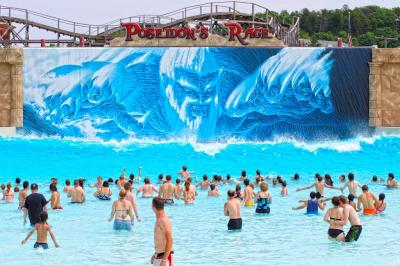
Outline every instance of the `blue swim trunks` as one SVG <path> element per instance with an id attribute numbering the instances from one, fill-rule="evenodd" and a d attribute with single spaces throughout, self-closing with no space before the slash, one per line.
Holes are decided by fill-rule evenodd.
<path id="1" fill-rule="evenodd" d="M 49 248 L 47 243 L 42 243 L 36 242 L 34 245 L 34 249 L 40 248 L 44 249 L 48 249 Z"/>
<path id="2" fill-rule="evenodd" d="M 124 220 L 116 219 L 114 220 L 114 224 L 113 226 L 114 230 L 126 230 L 131 231 L 132 227 L 131 222 L 130 220 Z"/>

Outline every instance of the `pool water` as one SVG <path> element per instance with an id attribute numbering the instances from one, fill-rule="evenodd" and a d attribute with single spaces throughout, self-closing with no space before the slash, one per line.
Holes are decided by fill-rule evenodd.
<path id="1" fill-rule="evenodd" d="M 223 216 L 223 204 L 228 186 L 220 187 L 222 197 L 209 199 L 206 192 L 200 192 L 194 205 L 186 206 L 181 202 L 166 208 L 166 213 L 172 219 L 174 237 L 175 265 L 374 265 L 398 265 L 400 248 L 398 224 L 400 212 L 400 191 L 386 189 L 380 184 L 371 184 L 370 179 L 373 174 L 386 178 L 388 172 L 399 175 L 400 137 L 383 136 L 365 139 L 307 144 L 293 141 L 282 141 L 261 144 L 241 143 L 221 144 L 140 143 L 135 141 L 128 143 L 101 143 L 73 140 L 16 138 L 0 139 L 0 183 L 5 183 L 19 177 L 23 180 L 39 182 L 42 193 L 49 199 L 48 180 L 55 175 L 63 185 L 65 178 L 85 177 L 92 184 L 98 176 L 117 178 L 124 167 L 136 174 L 138 165 L 143 167 L 143 176 L 150 176 L 154 182 L 159 173 L 173 174 L 174 180 L 181 166 L 185 164 L 200 177 L 204 172 L 211 176 L 216 173 L 238 177 L 243 169 L 247 170 L 249 176 L 253 177 L 256 169 L 260 169 L 263 174 L 281 174 L 288 181 L 289 197 L 280 197 L 280 187 L 269 187 L 273 197 L 270 216 L 255 215 L 254 208 L 242 208 L 243 228 L 240 232 L 228 232 L 226 228 L 227 218 Z M 61 248 L 56 250 L 49 237 L 50 251 L 33 250 L 35 235 L 22 247 L 20 243 L 30 229 L 22 224 L 22 213 L 17 210 L 17 200 L 12 204 L 0 203 L 0 253 L 3 265 L 103 265 L 108 264 L 149 265 L 149 259 L 153 252 L 153 227 L 155 219 L 151 209 L 151 199 L 138 199 L 138 209 L 143 222 L 134 224 L 132 232 L 115 232 L 108 220 L 112 202 L 101 202 L 92 197 L 93 189 L 87 188 L 87 202 L 82 205 L 70 205 L 65 195 L 62 196 L 63 211 L 50 211 L 49 220 Z M 327 237 L 328 225 L 322 221 L 322 214 L 311 217 L 304 215 L 304 210 L 292 211 L 299 199 L 307 199 L 310 191 L 295 192 L 295 188 L 310 185 L 316 172 L 323 174 L 330 173 L 338 186 L 338 174 L 352 172 L 361 183 L 370 185 L 370 190 L 377 194 L 385 192 L 388 208 L 386 213 L 377 217 L 361 217 L 364 232 L 357 243 L 338 243 L 329 241 Z M 296 182 L 289 179 L 297 171 L 302 179 Z M 327 190 L 326 196 L 338 195 L 336 190 Z M 118 190 L 114 187 L 114 199 Z"/>

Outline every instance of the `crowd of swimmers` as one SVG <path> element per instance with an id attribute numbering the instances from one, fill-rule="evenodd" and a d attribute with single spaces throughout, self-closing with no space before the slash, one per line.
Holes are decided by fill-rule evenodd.
<path id="1" fill-rule="evenodd" d="M 269 181 L 274 186 L 281 186 L 280 196 L 288 196 L 287 182 L 282 177 L 262 176 L 258 169 L 252 183 L 245 170 L 241 172 L 241 176 L 235 179 L 228 175 L 224 178 L 215 174 L 210 181 L 207 175 L 203 175 L 199 183 L 196 177 L 192 177 L 194 172 L 189 171 L 185 165 L 178 173 L 179 177 L 173 185 L 172 175 L 159 174 L 158 179 L 158 187 L 152 184 L 149 178 L 144 178 L 144 184 L 134 189 L 134 184 L 141 182 L 142 170 L 139 166 L 137 178 L 133 173 L 126 177 L 126 167 L 122 172 L 119 178 L 115 180 L 110 178 L 106 180 L 99 176 L 96 183 L 86 185 L 95 189 L 93 196 L 100 200 L 111 201 L 113 192 L 110 186 L 115 186 L 119 189 L 118 198 L 112 204 L 109 221 L 114 221 L 113 226 L 114 230 L 131 230 L 135 220 L 140 221 L 139 211 L 136 202 L 136 196 L 153 199 L 153 210 L 156 215 L 155 234 L 155 243 L 156 251 L 151 260 L 154 265 L 171 265 L 173 252 L 171 224 L 164 212 L 164 206 L 173 204 L 177 200 L 181 200 L 186 204 L 194 204 L 198 195 L 197 190 L 208 191 L 208 197 L 217 197 L 221 196 L 218 188 L 224 184 L 234 184 L 235 188 L 227 190 L 227 200 L 224 206 L 224 215 L 229 217 L 228 230 L 237 230 L 242 228 L 241 207 L 247 207 L 251 208 L 255 206 L 255 214 L 269 214 L 271 210 L 272 196 L 269 190 Z M 299 191 L 312 189 L 308 199 L 298 201 L 300 205 L 292 210 L 306 209 L 307 214 L 314 215 L 325 209 L 327 201 L 331 201 L 332 207 L 326 211 L 323 219 L 329 224 L 328 237 L 333 240 L 350 242 L 357 241 L 362 231 L 362 227 L 359 217 L 358 212 L 362 211 L 363 215 L 376 215 L 385 211 L 387 206 L 384 193 L 380 193 L 377 198 L 369 189 L 367 185 L 362 185 L 355 180 L 354 174 L 349 173 L 346 180 L 345 174 L 339 176 L 339 186 L 334 186 L 332 178 L 329 174 L 323 176 L 315 174 L 316 181 L 308 186 L 295 190 Z M 33 228 L 22 242 L 23 245 L 33 233 L 37 231 L 37 240 L 33 247 L 48 249 L 47 234 L 50 235 L 56 247 L 60 247 L 47 222 L 48 217 L 47 208 L 58 210 L 62 209 L 57 178 L 52 178 L 49 185 L 51 195 L 48 200 L 38 192 L 38 185 L 24 180 L 21 186 L 21 180 L 17 178 L 13 189 L 13 183 L 1 184 L 1 190 L 0 199 L 8 203 L 13 203 L 15 193 L 18 193 L 18 208 L 23 211 L 25 225 L 27 216 Z M 73 185 L 67 179 L 62 190 L 70 199 L 70 203 L 81 204 L 86 201 L 85 184 L 86 180 L 81 178 L 73 181 Z M 393 174 L 389 172 L 387 180 L 373 176 L 371 182 L 381 183 L 388 188 L 399 188 Z M 347 190 L 348 196 L 341 195 L 330 198 L 324 198 L 326 188 L 343 192 Z M 346 235 L 343 228 L 348 223 L 352 224 L 349 231 Z M 294 174 L 291 180 L 296 181 L 300 179 L 299 174 Z M 360 188 L 362 193 L 358 194 Z"/>

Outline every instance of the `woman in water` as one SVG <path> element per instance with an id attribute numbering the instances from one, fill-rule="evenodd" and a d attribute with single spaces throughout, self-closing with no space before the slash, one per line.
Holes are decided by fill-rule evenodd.
<path id="1" fill-rule="evenodd" d="M 100 200 L 111 200 L 112 191 L 109 187 L 109 185 L 108 181 L 104 181 L 101 188 L 98 189 L 94 194 L 94 196 L 98 198 Z"/>
<path id="2" fill-rule="evenodd" d="M 236 184 L 235 193 L 234 199 L 235 198 L 236 198 L 241 201 L 244 199 L 244 194 L 241 190 L 241 186 L 240 184 Z"/>
<path id="3" fill-rule="evenodd" d="M 114 224 L 113 226 L 114 230 L 126 230 L 130 231 L 132 226 L 134 223 L 132 208 L 132 206 L 130 202 L 126 200 L 125 199 L 126 195 L 126 191 L 125 190 L 121 190 L 119 194 L 119 199 L 113 202 L 111 214 L 109 220 L 110 223 L 114 218 Z"/>
<path id="4" fill-rule="evenodd" d="M 58 209 L 62 209 L 62 206 L 60 204 L 60 194 L 57 189 L 57 186 L 55 184 L 51 184 L 50 186 L 51 196 L 50 200 L 48 202 L 52 203 L 51 204 L 51 209 L 55 210 Z"/>
<path id="5" fill-rule="evenodd" d="M 385 198 L 385 194 L 384 193 L 380 193 L 379 196 L 379 200 L 378 200 L 376 208 L 378 214 L 379 213 L 383 213 L 385 210 L 387 206 L 386 202 L 384 202 Z"/>
<path id="6" fill-rule="evenodd" d="M 185 185 L 184 196 L 184 200 L 185 204 L 193 204 L 195 200 L 195 192 L 191 189 L 190 188 L 191 185 L 190 182 L 186 181 L 185 182 L 184 187 Z"/>
<path id="7" fill-rule="evenodd" d="M 144 181 L 145 184 L 139 189 L 138 188 L 137 193 L 138 195 L 141 191 L 142 193 L 142 198 L 152 198 L 153 196 L 153 191 L 157 193 L 158 193 L 158 189 L 150 183 L 150 179 L 149 178 L 145 178 Z"/>
<path id="8" fill-rule="evenodd" d="M 335 221 L 341 221 L 343 217 L 343 208 L 339 207 L 340 206 L 340 202 L 338 197 L 333 197 L 332 200 L 333 207 L 327 210 L 324 217 L 324 221 L 325 221 L 330 224 L 328 232 L 329 239 L 339 241 L 345 241 L 345 236 L 342 225 L 338 225 L 338 223 L 332 223 Z"/>
<path id="9" fill-rule="evenodd" d="M 286 181 L 283 181 L 281 185 L 282 187 L 281 192 L 281 196 L 288 196 L 288 192 L 287 185 Z"/>
<path id="10" fill-rule="evenodd" d="M 330 174 L 325 174 L 324 179 L 325 177 L 325 183 L 330 186 L 333 186 L 333 181 Z"/>
<path id="11" fill-rule="evenodd" d="M 261 191 L 257 193 L 256 198 L 256 213 L 270 214 L 270 209 L 269 205 L 271 204 L 272 200 L 272 196 L 268 191 L 268 184 L 265 182 L 261 182 L 260 187 L 260 189 Z"/>

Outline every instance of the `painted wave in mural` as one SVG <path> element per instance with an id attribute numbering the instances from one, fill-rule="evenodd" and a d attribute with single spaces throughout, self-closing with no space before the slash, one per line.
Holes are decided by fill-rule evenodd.
<path id="1" fill-rule="evenodd" d="M 98 49 L 25 49 L 24 82 L 24 127 L 19 131 L 23 134 L 52 135 L 64 137 L 93 138 L 122 140 L 127 138 L 178 139 L 196 139 L 200 141 L 219 141 L 230 138 L 258 141 L 271 139 L 277 136 L 289 136 L 300 139 L 333 138 L 346 138 L 366 129 L 368 87 L 362 78 L 369 80 L 367 66 L 361 65 L 361 73 L 342 75 L 340 67 L 347 64 L 343 59 L 349 55 L 321 48 L 312 49 L 230 48 L 102 48 Z M 368 64 L 370 51 L 359 52 L 358 64 Z M 348 99 L 339 100 L 348 91 L 353 92 L 353 107 L 346 107 Z M 361 83 L 350 84 L 361 74 Z"/>

